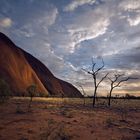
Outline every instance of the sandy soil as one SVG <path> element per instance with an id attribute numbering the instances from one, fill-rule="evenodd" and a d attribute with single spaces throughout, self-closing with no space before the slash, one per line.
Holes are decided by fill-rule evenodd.
<path id="1" fill-rule="evenodd" d="M 17 99 L 15 98 L 10 100 L 6 103 L 0 105 L 0 140 L 140 140 L 140 101 L 135 101 L 131 104 L 132 101 L 122 101 L 127 102 L 123 108 L 118 100 L 117 106 L 113 105 L 113 107 L 109 108 L 104 106 L 106 105 L 100 103 L 98 106 L 93 109 L 90 103 L 87 103 L 85 107 L 82 102 L 77 99 L 73 102 L 68 100 L 61 99 L 49 100 L 35 99 L 32 104 L 32 109 L 28 111 L 28 106 L 29 100 L 25 99 Z"/>

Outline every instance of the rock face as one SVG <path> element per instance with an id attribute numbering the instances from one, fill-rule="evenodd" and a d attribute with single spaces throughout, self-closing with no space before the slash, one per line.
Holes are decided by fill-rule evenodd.
<path id="1" fill-rule="evenodd" d="M 2 33 L 0 33 L 0 78 L 4 79 L 9 85 L 14 94 L 15 95 L 19 95 L 26 94 L 26 88 L 32 84 L 36 84 L 37 86 L 38 92 L 43 95 L 57 96 L 74 97 L 82 97 L 81 93 L 72 85 L 55 77 L 51 72 L 44 64 L 34 57 L 20 48 L 19 48 L 6 36 Z"/>

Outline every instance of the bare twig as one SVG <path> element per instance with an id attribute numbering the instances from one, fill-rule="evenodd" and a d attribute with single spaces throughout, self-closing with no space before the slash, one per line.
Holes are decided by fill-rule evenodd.
<path id="1" fill-rule="evenodd" d="M 109 73 L 108 73 L 103 77 L 102 78 L 98 83 L 97 85 L 98 87 L 100 83 L 107 77 Z"/>

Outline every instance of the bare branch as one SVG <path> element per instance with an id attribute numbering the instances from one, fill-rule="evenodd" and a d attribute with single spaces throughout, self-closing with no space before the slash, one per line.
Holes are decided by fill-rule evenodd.
<path id="1" fill-rule="evenodd" d="M 95 72 L 96 76 L 100 70 L 104 68 L 104 62 L 102 57 L 102 66 L 98 68 Z"/>
<path id="2" fill-rule="evenodd" d="M 123 74 L 115 74 L 115 77 L 119 78 L 120 77 L 125 75 Z"/>
<path id="3" fill-rule="evenodd" d="M 120 87 L 120 84 L 123 82 L 127 81 L 131 79 L 136 79 L 138 78 L 128 77 L 127 78 L 120 81 L 114 86 L 113 87 L 113 88 L 118 87 Z"/>
<path id="4" fill-rule="evenodd" d="M 130 77 L 129 78 L 129 79 L 134 80 L 138 79 L 140 78 Z"/>
<path id="5" fill-rule="evenodd" d="M 93 73 L 83 68 L 82 69 L 82 70 L 89 74 L 93 75 Z"/>
<path id="6" fill-rule="evenodd" d="M 82 90 L 84 97 L 86 94 L 83 87 L 79 84 L 78 83 L 79 86 Z"/>
<path id="7" fill-rule="evenodd" d="M 114 77 L 115 75 L 115 80 L 114 78 L 113 83 L 115 83 L 120 77 L 124 75 L 125 74 L 115 74 Z"/>
<path id="8" fill-rule="evenodd" d="M 93 61 L 93 57 L 92 60 L 92 71 L 94 72 L 95 67 L 96 63 Z"/>
<path id="9" fill-rule="evenodd" d="M 99 82 L 98 81 L 97 88 L 103 80 L 107 77 L 109 73 L 108 73 L 103 77 L 102 78 Z"/>
<path id="10" fill-rule="evenodd" d="M 108 79 L 112 82 L 114 81 L 112 79 L 108 77 Z"/>

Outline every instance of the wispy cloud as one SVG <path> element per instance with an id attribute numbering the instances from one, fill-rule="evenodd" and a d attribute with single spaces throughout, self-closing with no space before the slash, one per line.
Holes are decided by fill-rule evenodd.
<path id="1" fill-rule="evenodd" d="M 66 12 L 70 11 L 73 11 L 80 6 L 87 4 L 91 5 L 97 1 L 95 0 L 74 0 L 66 6 L 64 7 L 64 11 L 68 11 Z"/>
<path id="2" fill-rule="evenodd" d="M 138 15 L 132 18 L 129 18 L 127 19 L 131 27 L 132 26 L 136 26 L 140 24 L 140 15 Z"/>
<path id="3" fill-rule="evenodd" d="M 123 1 L 119 4 L 120 8 L 126 12 L 127 12 L 126 18 L 130 25 L 131 26 L 136 26 L 140 24 L 140 4 L 139 0 L 129 0 L 127 1 L 125 0 Z"/>
<path id="4" fill-rule="evenodd" d="M 126 11 L 133 11 L 134 13 L 134 10 L 139 11 L 140 10 L 139 7 L 140 9 L 140 4 L 139 0 L 123 0 L 123 1 L 119 3 L 121 4 L 119 4 L 121 8 L 122 8 Z"/>
<path id="5" fill-rule="evenodd" d="M 16 31 L 18 35 L 19 34 L 28 38 L 28 37 L 32 37 L 36 35 L 37 37 L 42 31 L 42 36 L 45 32 L 45 34 L 48 34 L 48 31 L 49 27 L 53 25 L 54 24 L 58 14 L 57 8 L 53 8 L 48 12 L 43 12 L 43 14 L 41 15 L 34 16 L 34 18 L 30 17 L 31 19 L 26 21 L 26 22 L 21 25 L 23 26 L 21 26 L 17 29 L 15 29 L 15 33 Z"/>
<path id="6" fill-rule="evenodd" d="M 109 16 L 109 9 L 105 8 L 106 9 L 102 10 L 102 6 L 100 7 L 95 8 L 97 9 L 91 9 L 93 8 L 86 9 L 80 14 L 76 14 L 72 17 L 70 18 L 69 22 L 65 23 L 63 31 L 65 29 L 64 33 L 62 32 L 58 32 L 59 36 L 57 36 L 57 42 L 58 44 L 58 40 L 60 44 L 58 46 L 64 47 L 65 53 L 67 50 L 67 53 L 74 53 L 75 49 L 80 46 L 79 44 L 85 41 L 92 40 L 106 33 L 107 30 L 109 25 L 110 25 L 110 21 L 111 13 Z M 62 22 L 65 22 L 65 19 L 61 18 Z M 53 40 L 55 40 L 55 36 L 56 36 L 55 34 Z M 102 12 L 103 10 L 104 12 L 104 13 Z M 58 39 L 59 38 L 61 39 Z M 64 38 L 66 39 L 63 39 Z"/>

